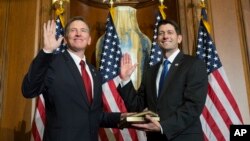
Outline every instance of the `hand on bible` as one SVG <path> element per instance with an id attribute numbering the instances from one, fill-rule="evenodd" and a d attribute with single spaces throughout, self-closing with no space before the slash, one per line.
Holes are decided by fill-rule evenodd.
<path id="1" fill-rule="evenodd" d="M 148 131 L 153 131 L 158 132 L 156 131 L 161 131 L 161 127 L 160 123 L 151 117 L 152 116 L 146 115 L 146 120 L 147 118 L 149 122 L 146 123 L 132 124 L 132 126 L 139 129 L 139 130 Z"/>

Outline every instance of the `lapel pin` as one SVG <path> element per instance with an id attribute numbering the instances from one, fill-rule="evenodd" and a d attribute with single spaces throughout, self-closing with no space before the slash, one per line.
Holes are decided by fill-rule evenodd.
<path id="1" fill-rule="evenodd" d="M 91 70 L 96 77 L 96 75 L 95 70 L 93 69 L 91 69 Z"/>
<path id="2" fill-rule="evenodd" d="M 176 67 L 180 65 L 178 64 L 177 62 L 175 65 Z"/>

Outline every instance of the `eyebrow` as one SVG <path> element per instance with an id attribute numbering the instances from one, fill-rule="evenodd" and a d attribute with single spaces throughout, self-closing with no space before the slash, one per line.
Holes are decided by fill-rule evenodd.
<path id="1" fill-rule="evenodd" d="M 90 30 L 87 28 L 81 28 L 79 29 L 88 31 Z M 70 27 L 70 31 L 72 29 L 77 29 L 79 28 L 73 27 L 71 29 Z"/>
<path id="2" fill-rule="evenodd" d="M 168 31 L 159 30 L 159 33 L 164 32 L 175 32 L 175 30 L 166 30 Z"/>

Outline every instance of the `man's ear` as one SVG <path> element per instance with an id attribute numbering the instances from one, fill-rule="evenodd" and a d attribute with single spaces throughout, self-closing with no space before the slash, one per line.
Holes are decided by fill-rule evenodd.
<path id="1" fill-rule="evenodd" d="M 67 41 L 65 37 L 64 36 L 63 43 L 66 44 L 67 44 Z"/>
<path id="2" fill-rule="evenodd" d="M 180 44 L 182 41 L 182 35 L 178 35 L 177 39 L 178 37 L 178 43 Z"/>
<path id="3" fill-rule="evenodd" d="M 91 45 L 91 37 L 89 37 L 88 44 L 89 45 Z"/>

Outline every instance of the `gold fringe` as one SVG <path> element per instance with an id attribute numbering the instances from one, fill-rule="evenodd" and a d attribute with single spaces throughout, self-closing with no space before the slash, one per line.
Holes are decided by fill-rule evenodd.
<path id="1" fill-rule="evenodd" d="M 164 5 L 162 3 L 159 7 L 159 10 L 162 16 L 163 20 L 167 19 L 166 18 L 166 15 L 164 11 L 164 9 L 168 8 Z"/>
<path id="2" fill-rule="evenodd" d="M 58 15 L 61 21 L 62 26 L 65 27 L 65 21 L 63 16 L 64 10 L 64 8 L 57 8 L 55 12 L 57 17 Z"/>
<path id="3" fill-rule="evenodd" d="M 205 27 L 207 30 L 209 34 L 211 30 L 211 28 L 207 20 L 206 20 L 202 17 L 201 17 Z M 205 9 L 205 10 L 207 14 L 205 2 L 203 1 L 201 1 L 200 4 L 201 9 Z"/>

